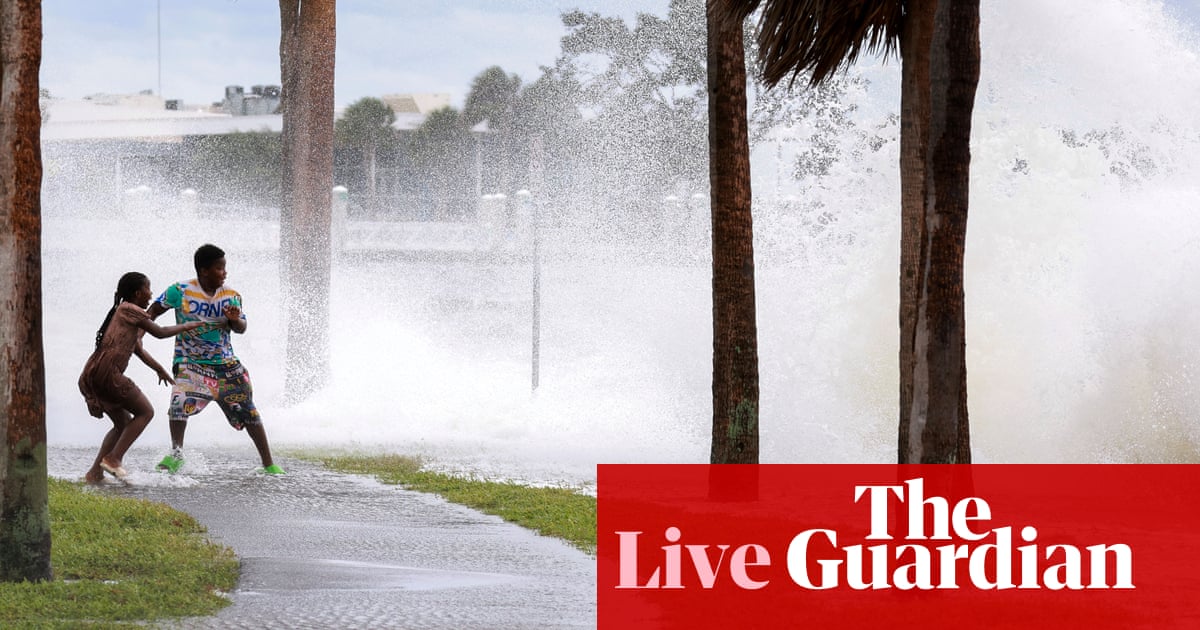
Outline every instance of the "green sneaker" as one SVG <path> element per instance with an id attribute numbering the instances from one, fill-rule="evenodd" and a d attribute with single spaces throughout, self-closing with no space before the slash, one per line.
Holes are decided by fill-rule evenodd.
<path id="1" fill-rule="evenodd" d="M 276 475 L 282 475 L 286 474 L 284 470 L 277 464 L 273 464 L 259 470 L 265 474 Z"/>
<path id="2" fill-rule="evenodd" d="M 182 451 L 180 449 L 176 449 L 166 456 L 157 464 L 156 468 L 160 470 L 164 470 L 174 475 L 182 466 L 184 462 Z"/>

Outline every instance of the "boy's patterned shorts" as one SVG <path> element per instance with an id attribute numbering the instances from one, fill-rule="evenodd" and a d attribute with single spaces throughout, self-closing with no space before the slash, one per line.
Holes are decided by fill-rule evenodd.
<path id="1" fill-rule="evenodd" d="M 168 415 L 170 421 L 184 421 L 203 410 L 209 402 L 215 400 L 223 412 L 230 425 L 240 431 L 247 425 L 261 424 L 261 418 L 254 404 L 251 381 L 248 373 L 240 362 L 222 365 L 206 365 L 191 363 L 176 363 L 173 368 L 175 381 L 172 392 Z"/>

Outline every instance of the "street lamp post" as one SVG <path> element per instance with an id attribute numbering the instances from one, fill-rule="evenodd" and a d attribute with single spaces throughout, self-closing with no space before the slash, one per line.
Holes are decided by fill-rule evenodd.
<path id="1" fill-rule="evenodd" d="M 539 224 L 540 218 L 537 203 L 532 201 L 530 191 L 523 189 L 516 193 L 525 211 L 529 217 L 532 243 L 532 294 L 531 369 L 531 380 L 532 390 L 536 391 L 539 384 L 540 358 L 540 236 Z"/>
<path id="2" fill-rule="evenodd" d="M 162 67 L 161 58 L 162 54 L 161 35 L 161 0 L 156 0 L 156 25 L 157 47 L 157 78 L 158 96 L 163 99 L 162 84 Z"/>

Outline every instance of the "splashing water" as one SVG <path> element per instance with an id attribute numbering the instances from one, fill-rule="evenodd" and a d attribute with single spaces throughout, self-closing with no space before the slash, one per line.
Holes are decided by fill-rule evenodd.
<path id="1" fill-rule="evenodd" d="M 1197 401 L 1189 384 L 1198 339 L 1186 316 L 1199 297 L 1187 280 L 1197 265 L 1197 221 L 1200 118 L 1189 103 L 1200 93 L 1200 65 L 1196 35 L 1164 15 L 1161 4 L 1110 0 L 1090 4 L 1019 2 L 985 12 L 982 106 L 976 117 L 971 221 L 968 246 L 968 343 L 973 429 L 982 452 L 1000 461 L 1196 461 Z"/>
<path id="2" fill-rule="evenodd" d="M 280 303 L 277 258 L 262 224 L 125 217 L 125 221 L 86 219 L 116 211 L 77 202 L 78 211 L 47 217 L 44 238 L 48 419 L 51 445 L 97 445 L 108 424 L 88 418 L 74 384 L 120 273 L 134 268 L 150 275 L 156 294 L 171 282 L 192 277 L 191 251 L 212 241 L 228 251 L 229 284 L 244 294 L 250 328 L 233 343 L 252 374 L 272 445 L 426 454 L 441 465 L 529 479 L 589 479 L 600 462 L 706 462 L 711 411 L 711 308 L 704 200 L 683 200 L 670 207 L 679 220 L 634 243 L 613 243 L 593 220 L 566 220 L 543 234 L 540 388 L 530 394 L 531 265 L 525 261 L 455 261 L 377 256 L 338 259 L 333 270 L 331 347 L 333 374 L 327 386 L 297 406 L 282 407 L 284 310 L 305 305 Z M 974 122 L 971 214 L 967 252 L 968 379 L 973 441 L 978 461 L 1197 461 L 1200 405 L 1192 383 L 1200 335 L 1194 321 L 1200 296 L 1190 280 L 1200 265 L 1200 183 L 1200 62 L 1196 34 L 1171 19 L 1155 1 L 984 2 L 982 74 Z M 827 174 L 791 187 L 801 202 L 783 205 L 763 173 L 779 167 L 774 147 L 754 153 L 763 462 L 888 462 L 895 457 L 899 152 L 887 116 L 898 109 L 898 63 L 856 67 L 870 85 L 847 93 L 860 104 L 858 126 L 890 129 L 891 140 L 868 152 L 845 141 Z M 167 446 L 166 390 L 135 360 L 129 370 L 159 412 L 138 447 Z M 187 445 L 195 450 L 249 442 L 226 426 L 218 410 L 192 418 Z M 169 360 L 171 341 L 146 338 L 147 348 L 161 361 Z"/>

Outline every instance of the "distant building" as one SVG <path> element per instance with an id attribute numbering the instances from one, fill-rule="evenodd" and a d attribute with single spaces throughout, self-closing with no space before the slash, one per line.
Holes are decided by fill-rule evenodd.
<path id="1" fill-rule="evenodd" d="M 151 188 L 156 196 L 175 197 L 180 190 L 197 186 L 188 171 L 193 143 L 196 139 L 240 132 L 281 131 L 281 115 L 234 115 L 204 106 L 185 105 L 178 101 L 166 101 L 151 93 L 133 94 L 94 94 L 81 99 L 50 98 L 45 103 L 47 117 L 41 131 L 42 151 L 45 173 L 43 181 L 43 210 L 50 216 L 71 212 L 85 198 L 108 208 L 121 208 L 128 200 L 126 193 L 140 187 Z"/>
<path id="2" fill-rule="evenodd" d="M 225 88 L 225 96 L 220 105 L 220 111 L 235 116 L 248 116 L 271 115 L 277 113 L 281 100 L 281 87 L 276 85 L 253 85 L 249 94 L 245 93 L 243 87 L 239 85 L 232 85 Z"/>
<path id="3" fill-rule="evenodd" d="M 441 108 L 451 106 L 451 95 L 447 93 L 424 93 L 422 94 L 390 94 L 380 97 L 383 102 L 390 106 L 395 114 L 420 114 L 424 115 Z"/>
<path id="4" fill-rule="evenodd" d="M 211 186 L 205 188 L 193 170 L 195 151 L 209 137 L 245 132 L 281 132 L 280 86 L 252 86 L 248 94 L 240 85 L 226 86 L 224 99 L 209 106 L 187 105 L 177 100 L 167 100 L 148 92 L 129 95 L 98 94 L 79 99 L 48 99 L 45 104 L 47 116 L 41 135 L 45 171 L 43 204 L 50 214 L 70 212 L 80 198 L 102 197 L 112 207 L 121 207 L 127 191 L 140 187 L 150 188 L 155 196 L 173 199 L 183 188 L 195 190 L 203 202 L 216 196 Z M 426 174 L 418 172 L 407 149 L 408 140 L 430 112 L 451 105 L 451 94 L 389 94 L 380 98 L 397 112 L 392 127 L 399 142 L 377 155 L 374 195 L 365 198 L 363 192 L 371 189 L 361 150 L 350 146 L 335 147 L 334 168 L 336 182 L 349 188 L 353 214 L 357 217 L 385 217 L 418 220 L 434 218 L 439 213 L 433 209 L 436 193 Z M 475 216 L 483 167 L 478 154 L 488 135 L 485 122 L 475 126 L 474 186 L 464 187 L 471 194 L 453 200 L 454 211 L 448 213 L 461 219 Z M 340 118 L 345 108 L 338 107 L 334 116 Z"/>

